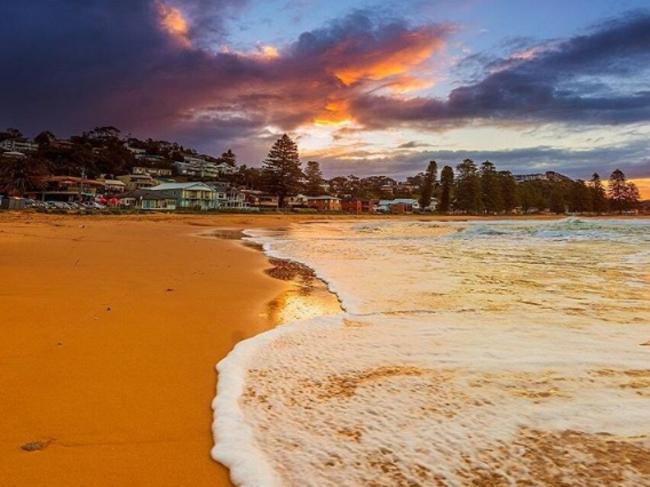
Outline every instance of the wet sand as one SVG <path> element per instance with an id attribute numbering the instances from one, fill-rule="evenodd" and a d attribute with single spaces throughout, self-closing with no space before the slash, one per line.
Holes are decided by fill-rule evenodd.
<path id="1" fill-rule="evenodd" d="M 315 299 L 305 297 L 319 292 L 319 285 L 273 278 L 263 271 L 271 265 L 261 252 L 228 238 L 196 238 L 211 227 L 227 227 L 231 236 L 246 227 L 285 224 L 288 218 L 225 216 L 77 217 L 0 213 L 0 264 L 2 279 L 0 296 L 0 484 L 21 486 L 114 485 L 230 485 L 226 469 L 210 459 L 212 404 L 217 376 L 213 366 L 239 341 L 268 329 L 291 314 L 304 312 Z"/>

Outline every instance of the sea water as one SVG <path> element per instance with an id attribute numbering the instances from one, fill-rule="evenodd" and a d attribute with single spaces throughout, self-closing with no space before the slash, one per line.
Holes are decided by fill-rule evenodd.
<path id="1" fill-rule="evenodd" d="M 235 483 L 248 486 L 299 485 L 650 485 L 650 220 L 563 220 L 547 221 L 435 222 L 400 221 L 332 222 L 293 225 L 287 232 L 250 231 L 246 234 L 272 256 L 297 261 L 312 267 L 338 296 L 346 312 L 288 324 L 241 343 L 218 365 L 220 376 L 215 408 L 213 457 L 229 467 Z"/>

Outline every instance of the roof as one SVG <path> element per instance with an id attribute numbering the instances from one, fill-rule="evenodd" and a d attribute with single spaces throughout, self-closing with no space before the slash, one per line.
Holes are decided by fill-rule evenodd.
<path id="1" fill-rule="evenodd" d="M 398 199 L 388 200 L 380 200 L 378 204 L 380 205 L 378 206 L 386 206 L 400 204 L 410 205 L 414 205 L 418 203 L 417 199 L 399 198 Z"/>
<path id="2" fill-rule="evenodd" d="M 150 188 L 146 189 L 135 190 L 118 195 L 116 196 L 121 199 L 125 198 L 146 199 L 144 200 L 159 199 L 176 199 L 175 195 L 170 191 L 163 190 L 159 190 L 155 191 Z"/>
<path id="3" fill-rule="evenodd" d="M 334 196 L 324 195 L 322 196 L 311 196 L 305 197 L 309 200 L 340 200 L 340 198 Z"/>
<path id="4" fill-rule="evenodd" d="M 190 189 L 204 190 L 209 191 L 214 191 L 214 189 L 206 184 L 201 182 L 188 182 L 184 183 L 163 183 L 148 189 L 156 191 L 167 190 Z"/>

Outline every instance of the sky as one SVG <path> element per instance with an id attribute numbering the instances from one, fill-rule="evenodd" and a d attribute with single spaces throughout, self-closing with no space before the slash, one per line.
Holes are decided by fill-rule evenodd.
<path id="1" fill-rule="evenodd" d="M 326 174 L 387 175 L 402 177 L 422 171 L 430 159 L 453 166 L 468 156 L 480 163 L 487 159 L 517 174 L 555 170 L 576 178 L 589 178 L 595 170 L 605 176 L 619 167 L 650 197 L 650 0 L 442 0 L 358 1 L 266 0 L 3 0 L 0 5 L 0 127 L 15 127 L 32 136 L 47 128 L 62 138 L 101 125 L 117 126 L 125 134 L 176 141 L 212 155 L 232 147 L 241 163 L 260 165 L 273 141 L 286 132 L 298 142 L 302 160 L 319 160 Z"/>

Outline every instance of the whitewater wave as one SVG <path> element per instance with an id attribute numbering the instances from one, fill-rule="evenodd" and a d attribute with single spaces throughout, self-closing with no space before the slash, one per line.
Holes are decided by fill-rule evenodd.
<path id="1" fill-rule="evenodd" d="M 240 343 L 218 366 L 220 377 L 215 401 L 214 458 L 228 466 L 237 485 L 443 485 L 545 483 L 581 484 L 585 471 L 596 484 L 650 485 L 650 312 L 650 275 L 640 263 L 647 257 L 647 223 L 569 219 L 554 222 L 435 223 L 405 222 L 329 223 L 295 226 L 283 234 L 254 230 L 245 233 L 271 256 L 297 261 L 314 269 L 343 303 L 346 313 L 288 324 Z"/>

